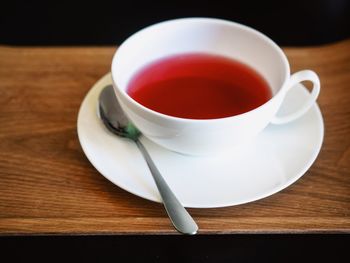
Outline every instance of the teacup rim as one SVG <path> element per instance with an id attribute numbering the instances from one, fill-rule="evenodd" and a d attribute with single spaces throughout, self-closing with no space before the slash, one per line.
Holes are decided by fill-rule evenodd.
<path id="1" fill-rule="evenodd" d="M 144 28 L 134 33 L 124 40 L 120 46 L 117 49 L 113 56 L 111 66 L 111 76 L 114 88 L 119 90 L 121 95 L 129 102 L 144 111 L 155 116 L 171 120 L 186 122 L 199 122 L 203 123 L 219 121 L 225 121 L 229 119 L 233 119 L 242 118 L 255 112 L 262 108 L 267 106 L 283 94 L 286 89 L 286 85 L 288 80 L 290 76 L 290 66 L 287 58 L 285 54 L 281 48 L 270 38 L 261 32 L 249 26 L 236 22 L 228 20 L 216 18 L 206 17 L 187 17 L 183 18 L 179 18 L 162 21 L 151 25 Z M 189 21 L 191 20 L 224 24 L 232 26 L 238 26 L 243 29 L 255 34 L 259 37 L 266 41 L 278 52 L 284 63 L 286 69 L 283 83 L 281 84 L 281 88 L 274 94 L 271 99 L 259 106 L 253 109 L 243 113 L 235 115 L 225 117 L 205 119 L 186 118 L 169 115 L 156 111 L 146 107 L 129 96 L 126 91 L 118 86 L 116 79 L 114 75 L 115 62 L 118 55 L 118 50 L 124 46 L 131 38 L 135 37 L 143 32 L 152 28 L 163 24 L 176 22 L 179 21 Z"/>

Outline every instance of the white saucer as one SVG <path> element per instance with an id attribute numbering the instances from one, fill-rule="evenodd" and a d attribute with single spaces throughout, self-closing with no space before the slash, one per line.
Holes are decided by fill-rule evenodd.
<path id="1" fill-rule="evenodd" d="M 269 125 L 256 139 L 251 145 L 247 146 L 239 152 L 228 152 L 219 156 L 203 157 L 194 157 L 181 155 L 167 150 L 142 137 L 145 145 L 160 171 L 183 205 L 187 207 L 202 208 L 208 208 L 230 206 L 254 201 L 271 195 L 285 188 L 297 180 L 305 173 L 315 160 L 322 146 L 324 128 L 322 115 L 316 104 L 311 110 L 300 119 L 286 125 Z M 95 84 L 85 98 L 81 106 L 78 117 L 78 135 L 83 150 L 90 161 L 99 172 L 114 184 L 137 196 L 157 202 L 161 200 L 148 168 L 135 144 L 131 141 L 117 137 L 107 131 L 97 116 L 97 100 L 99 93 L 104 86 L 111 83 L 111 75 L 107 74 Z M 298 85 L 288 94 L 280 113 L 285 113 L 292 110 L 305 100 L 309 93 L 302 85 Z"/>

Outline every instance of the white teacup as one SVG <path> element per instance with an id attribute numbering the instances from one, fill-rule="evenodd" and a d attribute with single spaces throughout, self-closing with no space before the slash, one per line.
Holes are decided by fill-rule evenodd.
<path id="1" fill-rule="evenodd" d="M 164 147 L 176 152 L 193 155 L 209 154 L 214 152 L 226 150 L 251 140 L 270 123 L 281 124 L 295 120 L 304 114 L 315 102 L 320 91 L 320 82 L 318 77 L 313 71 L 307 70 L 300 71 L 290 76 L 290 69 L 288 61 L 282 50 L 270 39 L 256 30 L 240 24 L 224 20 L 208 18 L 187 18 L 167 21 L 150 26 L 132 35 L 119 47 L 113 59 L 111 69 L 114 87 L 117 97 L 123 109 L 134 124 L 147 138 Z M 126 92 L 129 81 L 139 69 L 157 59 L 172 55 L 191 52 L 198 52 L 224 56 L 240 61 L 252 67 L 266 79 L 273 93 L 272 98 L 264 104 L 252 110 L 242 114 L 224 118 L 199 120 L 174 117 L 157 112 L 143 106 L 130 97 Z M 302 81 L 311 81 L 314 87 L 307 102 L 297 111 L 282 117 L 277 117 L 276 114 L 282 103 L 289 89 Z"/>

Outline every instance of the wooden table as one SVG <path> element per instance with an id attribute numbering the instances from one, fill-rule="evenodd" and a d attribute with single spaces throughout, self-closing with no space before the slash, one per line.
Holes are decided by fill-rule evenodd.
<path id="1" fill-rule="evenodd" d="M 78 110 L 83 98 L 95 82 L 109 70 L 115 47 L 14 47 L 0 46 L 0 234 L 172 234 L 176 233 L 170 223 L 161 205 L 135 196 L 115 186 L 98 173 L 89 162 L 82 151 L 77 137 L 76 124 Z M 350 39 L 339 43 L 318 47 L 284 49 L 290 60 L 292 71 L 308 68 L 315 70 L 320 75 L 322 90 L 318 102 L 322 111 L 325 123 L 325 139 L 320 155 L 309 171 L 298 181 L 279 193 L 255 202 L 227 208 L 207 209 L 189 209 L 200 227 L 200 234 L 252 233 L 350 233 Z"/>

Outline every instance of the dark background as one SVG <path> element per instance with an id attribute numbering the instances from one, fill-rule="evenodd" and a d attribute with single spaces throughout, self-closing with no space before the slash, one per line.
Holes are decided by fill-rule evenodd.
<path id="1" fill-rule="evenodd" d="M 248 25 L 266 34 L 280 45 L 316 45 L 330 43 L 350 37 L 350 0 L 312 0 L 276 1 L 266 0 L 256 1 L 242 0 L 220 1 L 216 0 L 210 1 L 163 1 L 159 2 L 127 0 L 119 1 L 48 1 L 33 1 L 3 0 L 0 4 L 0 44 L 23 45 L 117 45 L 137 30 L 154 23 L 174 18 L 198 16 L 222 18 Z M 349 235 L 332 235 L 318 234 L 314 235 L 210 235 L 190 237 L 178 236 L 86 236 L 0 237 L 0 260 L 9 256 L 14 261 L 26 262 L 40 259 L 47 262 L 81 261 L 105 261 L 128 262 L 133 259 L 138 261 L 169 262 L 302 262 L 306 260 L 313 262 L 318 259 L 330 262 L 338 262 L 347 255 L 346 250 L 350 240 Z"/>
<path id="2" fill-rule="evenodd" d="M 281 45 L 310 45 L 323 44 L 347 38 L 350 36 L 350 0 L 307 0 L 281 1 L 263 0 L 259 1 L 245 0 L 232 0 L 228 1 L 212 0 L 205 0 L 197 1 L 191 0 L 151 1 L 121 0 L 109 1 L 102 0 L 56 1 L 36 1 L 3 0 L 0 6 L 0 44 L 27 45 L 117 45 L 134 32 L 153 23 L 175 18 L 198 16 L 222 18 L 234 21 L 248 25 L 264 33 Z"/>
<path id="3" fill-rule="evenodd" d="M 235 235 L 210 235 L 188 236 L 178 235 L 164 236 L 160 235 L 120 236 L 50 236 L 4 237 L 0 238 L 0 261 L 5 262 L 95 262 L 175 262 L 179 263 L 190 262 L 211 262 L 215 263 L 228 262 L 232 263 L 251 262 L 265 263 L 276 262 L 282 263 L 323 262 L 348 262 L 349 256 L 348 250 L 350 240 L 349 235 L 323 235 L 319 234 L 307 235 L 302 234 L 290 235 L 246 235 L 239 234 Z"/>

